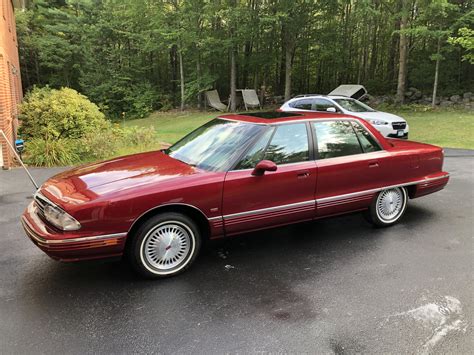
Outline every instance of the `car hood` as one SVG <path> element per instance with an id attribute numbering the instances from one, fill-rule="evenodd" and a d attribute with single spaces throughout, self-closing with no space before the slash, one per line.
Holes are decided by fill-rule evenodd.
<path id="1" fill-rule="evenodd" d="M 378 119 L 386 121 L 390 123 L 397 122 L 406 122 L 404 121 L 406 120 L 399 116 L 390 113 L 379 111 L 375 111 L 377 112 L 350 112 L 351 115 L 365 119 Z"/>
<path id="2" fill-rule="evenodd" d="M 158 151 L 125 156 L 102 162 L 81 166 L 56 175 L 43 184 L 40 191 L 45 196 L 60 205 L 78 205 L 98 198 L 111 192 L 121 191 L 151 183 L 173 179 L 187 175 L 194 174 L 199 170 Z"/>

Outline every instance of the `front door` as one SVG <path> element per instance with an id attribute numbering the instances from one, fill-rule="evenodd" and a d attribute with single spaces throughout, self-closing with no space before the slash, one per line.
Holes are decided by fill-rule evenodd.
<path id="1" fill-rule="evenodd" d="M 281 225 L 314 218 L 315 206 L 314 196 L 316 184 L 317 170 L 316 165 L 310 153 L 309 126 L 305 123 L 291 123 L 278 125 L 267 130 L 237 165 L 235 169 L 227 173 L 224 184 L 223 203 L 223 210 L 225 231 L 227 235 L 273 226 Z M 277 165 L 277 171 L 267 172 L 260 176 L 252 175 L 253 168 L 262 159 L 274 161 Z"/>

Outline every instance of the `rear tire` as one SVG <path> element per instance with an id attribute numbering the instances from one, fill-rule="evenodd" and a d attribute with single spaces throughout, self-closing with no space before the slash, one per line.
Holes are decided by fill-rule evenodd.
<path id="1" fill-rule="evenodd" d="M 364 215 L 369 222 L 378 227 L 386 227 L 391 226 L 397 223 L 406 211 L 408 196 L 406 189 L 403 187 L 397 187 L 380 191 L 374 199 L 368 211 Z"/>
<path id="2" fill-rule="evenodd" d="M 174 276 L 186 270 L 195 260 L 199 252 L 201 244 L 201 234 L 197 225 L 192 219 L 185 215 L 178 213 L 170 212 L 157 215 L 152 217 L 141 224 L 132 237 L 128 252 L 129 260 L 134 270 L 146 278 L 162 278 Z"/>

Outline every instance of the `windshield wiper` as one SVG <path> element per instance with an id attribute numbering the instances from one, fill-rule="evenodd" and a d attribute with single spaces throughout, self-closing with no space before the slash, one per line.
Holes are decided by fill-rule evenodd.
<path id="1" fill-rule="evenodd" d="M 196 167 L 197 165 L 193 163 L 190 163 L 178 158 L 174 157 L 171 157 L 174 159 L 179 161 L 192 167 Z"/>

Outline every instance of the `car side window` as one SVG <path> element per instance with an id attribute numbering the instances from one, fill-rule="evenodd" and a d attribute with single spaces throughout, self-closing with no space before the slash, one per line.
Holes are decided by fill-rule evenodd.
<path id="1" fill-rule="evenodd" d="M 316 122 L 312 124 L 317 139 L 318 153 L 319 159 L 324 159 L 357 154 L 361 154 L 362 152 L 361 146 L 352 126 L 349 121 L 327 121 L 325 122 Z"/>
<path id="2" fill-rule="evenodd" d="M 290 104 L 289 106 L 293 108 L 300 109 L 308 110 L 312 110 L 312 106 L 313 100 L 311 99 L 300 99 L 302 100 L 298 100 L 291 103 Z"/>
<path id="3" fill-rule="evenodd" d="M 259 161 L 263 160 L 264 153 L 270 139 L 275 129 L 270 127 L 266 132 L 262 134 L 262 135 L 236 166 L 235 170 L 247 169 L 254 168 Z"/>
<path id="4" fill-rule="evenodd" d="M 319 111 L 327 111 L 328 108 L 333 108 L 337 110 L 335 111 L 338 111 L 337 107 L 330 101 L 326 99 L 325 99 L 318 98 L 314 100 L 315 107 L 314 105 L 314 110 Z"/>
<path id="5" fill-rule="evenodd" d="M 305 123 L 298 123 L 294 124 L 285 124 L 277 126 L 276 131 L 264 155 L 264 159 L 270 160 L 277 164 L 283 164 L 307 161 L 309 160 L 309 151 L 308 136 Z"/>
<path id="6" fill-rule="evenodd" d="M 375 139 L 361 124 L 356 122 L 352 122 L 352 124 L 359 140 L 363 150 L 365 153 L 377 151 L 381 150 L 381 148 L 378 143 Z"/>

